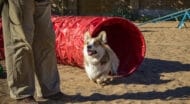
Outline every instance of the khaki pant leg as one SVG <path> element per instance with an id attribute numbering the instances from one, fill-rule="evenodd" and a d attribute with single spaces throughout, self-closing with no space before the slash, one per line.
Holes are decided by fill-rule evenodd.
<path id="1" fill-rule="evenodd" d="M 10 93 L 11 97 L 15 99 L 19 99 L 30 96 L 34 95 L 34 88 L 35 90 L 34 83 L 34 66 L 32 46 L 31 47 L 34 30 L 33 18 L 32 17 L 34 9 L 34 4 L 33 0 L 5 0 L 8 2 L 6 2 L 2 12 L 3 26 L 4 42 L 5 47 L 6 63 L 7 75 L 8 85 L 10 89 Z"/>
<path id="2" fill-rule="evenodd" d="M 35 5 L 35 13 L 34 17 L 35 25 L 35 32 L 33 46 L 35 62 L 35 66 L 37 78 L 41 87 L 41 91 L 37 90 L 37 96 L 40 96 L 42 93 L 42 96 L 48 96 L 56 93 L 60 91 L 60 82 L 58 72 L 56 59 L 55 52 L 55 34 L 52 26 L 51 17 L 51 6 L 49 0 L 41 2 L 36 2 Z"/>

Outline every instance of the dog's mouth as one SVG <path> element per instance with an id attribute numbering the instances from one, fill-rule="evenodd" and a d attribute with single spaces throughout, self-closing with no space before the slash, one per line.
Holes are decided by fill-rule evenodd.
<path id="1" fill-rule="evenodd" d="M 89 56 L 91 56 L 98 53 L 96 52 L 98 51 L 93 50 L 87 50 Z"/>

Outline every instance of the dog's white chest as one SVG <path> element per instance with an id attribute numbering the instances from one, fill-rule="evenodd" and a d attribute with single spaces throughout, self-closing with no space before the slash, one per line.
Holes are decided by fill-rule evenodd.
<path id="1" fill-rule="evenodd" d="M 87 67 L 85 69 L 89 78 L 92 79 L 96 78 L 96 77 L 105 72 L 111 69 L 110 65 L 107 63 L 103 65 L 100 64 L 96 65 L 90 64 L 84 67 Z"/>

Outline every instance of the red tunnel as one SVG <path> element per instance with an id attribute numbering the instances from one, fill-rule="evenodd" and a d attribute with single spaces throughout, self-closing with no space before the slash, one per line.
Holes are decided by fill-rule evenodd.
<path id="1" fill-rule="evenodd" d="M 145 55 L 145 42 L 143 36 L 139 30 L 134 24 L 127 20 L 122 18 L 114 17 L 87 17 L 83 16 L 79 17 L 73 16 L 67 16 L 65 17 L 53 17 L 52 19 L 54 26 L 54 27 L 56 34 L 56 50 L 58 62 L 63 64 L 72 65 L 76 66 L 83 67 L 83 56 L 82 52 L 83 48 L 83 37 L 85 32 L 88 31 L 94 36 L 103 30 L 106 31 L 108 39 L 108 43 L 113 50 L 114 50 L 118 57 L 120 61 L 119 69 L 118 71 L 119 75 L 124 76 L 131 74 L 133 72 L 139 67 L 143 60 Z"/>
<path id="2" fill-rule="evenodd" d="M 96 34 L 103 30 L 107 32 L 108 43 L 117 55 L 120 61 L 119 69 L 118 72 L 120 76 L 126 76 L 134 72 L 139 67 L 143 60 L 145 56 L 145 50 L 146 48 L 144 39 L 142 34 L 138 28 L 131 22 L 125 19 L 117 17 L 99 17 L 71 16 L 66 16 L 64 17 L 57 16 L 53 17 L 52 18 L 53 25 L 56 35 L 56 55 L 58 62 L 59 63 L 67 65 L 77 66 L 83 68 L 83 37 L 85 32 L 88 31 L 93 35 L 91 36 L 96 36 Z M 0 52 L 1 55 L 3 52 L 2 47 L 3 49 L 2 36 L 1 34 L 0 37 Z M 0 27 L 0 32 L 1 30 L 1 25 Z"/>

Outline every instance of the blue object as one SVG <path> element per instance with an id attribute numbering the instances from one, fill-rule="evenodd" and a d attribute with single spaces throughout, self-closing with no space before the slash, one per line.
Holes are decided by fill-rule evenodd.
<path id="1" fill-rule="evenodd" d="M 163 21 L 165 21 L 173 19 L 179 20 L 178 19 L 180 16 L 182 18 L 179 23 L 178 26 L 179 29 L 181 29 L 184 25 L 186 19 L 190 19 L 190 8 L 188 9 L 187 9 L 173 13 L 167 15 L 162 17 L 156 18 L 152 20 L 147 21 L 141 24 L 139 24 L 139 26 L 146 25 L 144 24 L 151 23 L 155 23 Z"/>

